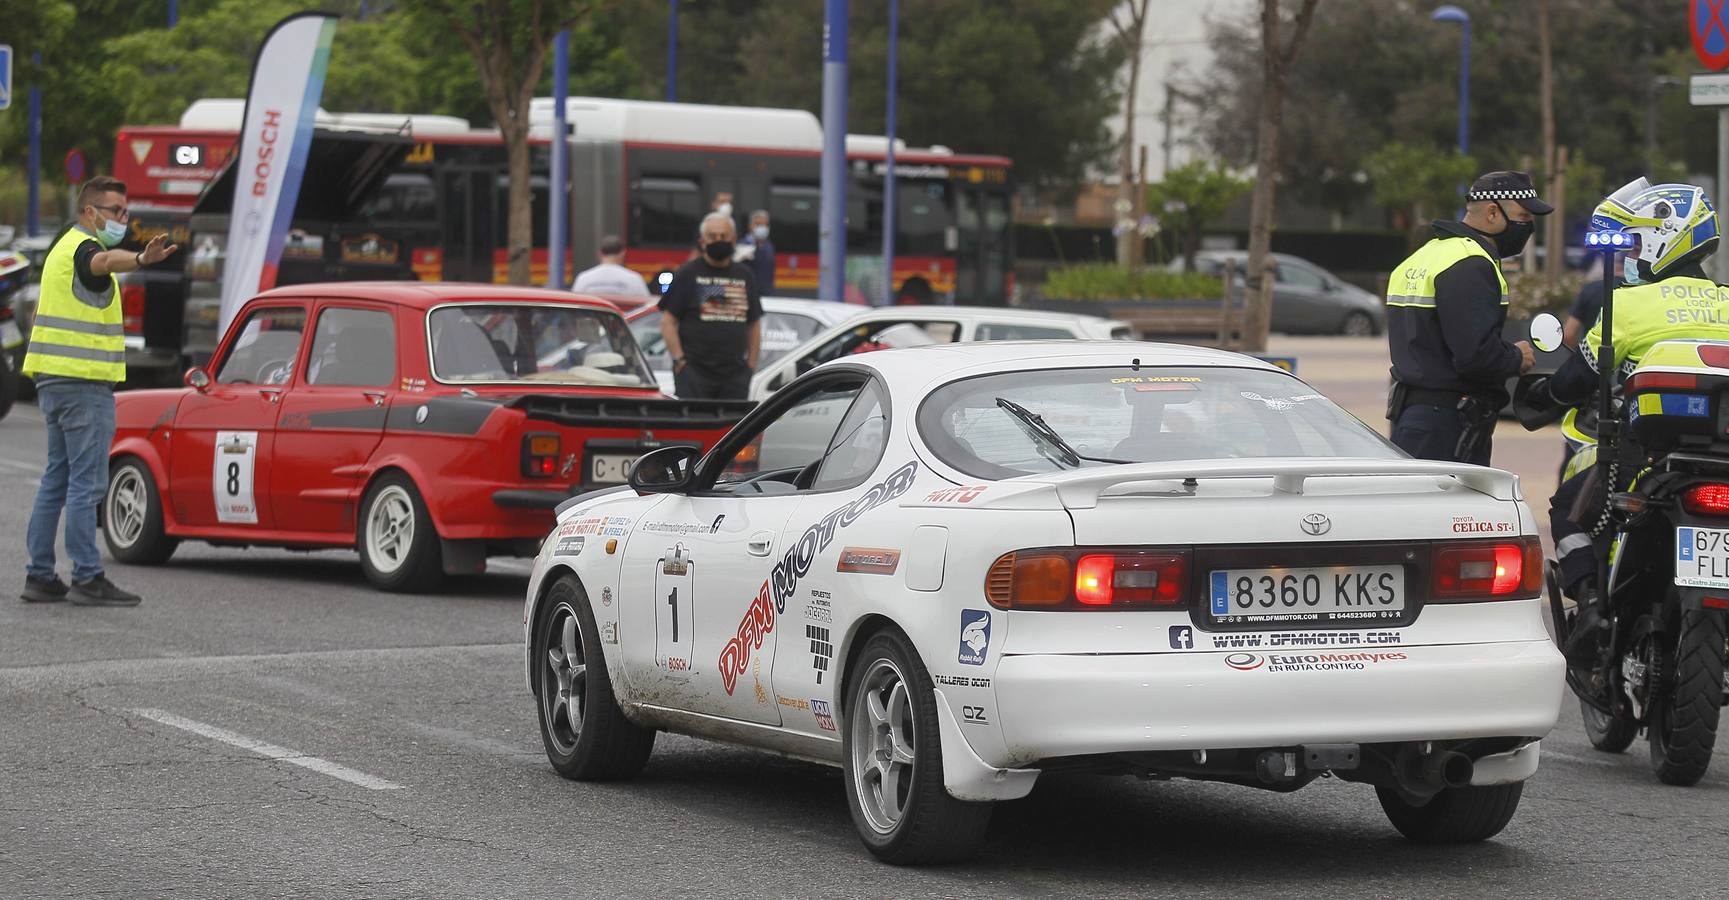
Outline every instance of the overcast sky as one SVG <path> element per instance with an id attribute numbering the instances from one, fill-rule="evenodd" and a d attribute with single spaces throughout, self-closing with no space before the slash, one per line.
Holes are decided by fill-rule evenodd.
<path id="1" fill-rule="evenodd" d="M 1165 84 L 1169 79 L 1179 88 L 1188 87 L 1210 66 L 1211 56 L 1205 43 L 1205 17 L 1236 14 L 1253 8 L 1256 0 L 1153 0 L 1139 85 L 1136 143 L 1148 147 L 1148 180 L 1158 181 L 1164 170 L 1162 115 L 1165 101 Z M 1174 161 L 1178 166 L 1191 159 L 1191 152 L 1180 145 L 1191 131 L 1184 124 L 1193 118 L 1194 109 L 1178 100 L 1173 118 Z M 1123 131 L 1121 113 L 1108 120 L 1112 133 L 1120 136 Z"/>

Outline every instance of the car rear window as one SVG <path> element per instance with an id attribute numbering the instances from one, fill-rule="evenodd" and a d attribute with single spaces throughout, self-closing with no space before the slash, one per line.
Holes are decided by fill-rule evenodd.
<path id="1" fill-rule="evenodd" d="M 1291 375 L 1257 369 L 1212 367 L 1123 367 L 1010 371 L 956 381 L 937 389 L 923 402 L 916 421 L 923 440 L 941 460 L 974 477 L 996 479 L 1118 463 L 1228 458 L 1337 457 L 1399 458 L 1400 452 L 1379 434 Z M 1034 429 L 1010 411 L 1017 406 L 1038 417 L 1083 459 L 1070 461 L 1062 451 L 1028 433 Z"/>
<path id="2" fill-rule="evenodd" d="M 656 384 L 627 325 L 615 311 L 551 304 L 472 304 L 442 306 L 429 315 L 428 326 L 434 377 L 443 382 L 461 383 L 529 382 L 653 388 Z"/>

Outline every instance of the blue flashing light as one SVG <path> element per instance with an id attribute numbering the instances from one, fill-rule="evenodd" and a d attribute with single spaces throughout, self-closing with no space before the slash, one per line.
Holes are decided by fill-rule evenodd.
<path id="1" fill-rule="evenodd" d="M 1611 251 L 1631 248 L 1634 244 L 1634 236 L 1624 232 L 1614 231 L 1595 231 L 1586 233 L 1585 241 L 1588 248 L 1594 248 Z"/>

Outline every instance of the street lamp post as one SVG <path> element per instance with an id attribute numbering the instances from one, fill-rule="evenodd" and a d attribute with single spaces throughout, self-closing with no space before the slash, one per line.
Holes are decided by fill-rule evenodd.
<path id="1" fill-rule="evenodd" d="M 1456 6 L 1445 5 L 1435 9 L 1430 18 L 1435 21 L 1454 22 L 1460 24 L 1462 33 L 1461 46 L 1461 61 L 1459 85 L 1458 143 L 1459 154 L 1468 156 L 1468 122 L 1471 21 L 1468 13 Z"/>

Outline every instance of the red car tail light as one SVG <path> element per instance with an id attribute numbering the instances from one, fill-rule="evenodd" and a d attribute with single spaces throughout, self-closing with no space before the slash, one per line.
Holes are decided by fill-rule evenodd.
<path id="1" fill-rule="evenodd" d="M 1107 609 L 1180 608 L 1185 604 L 1189 558 L 1187 550 L 1135 550 L 1087 551 L 1051 548 L 1020 551 L 1002 556 L 986 572 L 985 597 L 996 607 L 1007 609 Z"/>
<path id="2" fill-rule="evenodd" d="M 1697 376 L 1692 374 L 1664 372 L 1643 372 L 1632 375 L 1626 386 L 1627 392 L 1639 392 L 1664 389 L 1694 390 L 1698 385 Z"/>
<path id="3" fill-rule="evenodd" d="M 1434 550 L 1432 573 L 1431 598 L 1435 601 L 1528 599 L 1540 596 L 1543 572 L 1541 544 L 1537 538 L 1527 537 L 1506 541 L 1475 541 L 1437 544 Z"/>
<path id="4" fill-rule="evenodd" d="M 1729 516 L 1729 485 L 1717 483 L 1703 483 L 1687 488 L 1682 495 L 1682 503 L 1685 510 L 1696 515 L 1719 516 Z"/>
<path id="5" fill-rule="evenodd" d="M 145 285 L 138 283 L 122 284 L 120 291 L 122 304 L 123 328 L 126 334 L 142 334 L 145 313 L 146 297 Z"/>
<path id="6" fill-rule="evenodd" d="M 522 471 L 525 476 L 533 478 L 546 478 L 555 476 L 558 472 L 561 443 L 559 435 L 555 433 L 531 433 L 524 436 L 522 448 Z"/>
<path id="7" fill-rule="evenodd" d="M 1707 365 L 1717 368 L 1729 368 L 1729 347 L 1721 344 L 1701 344 L 1698 349 L 1702 361 Z"/>

